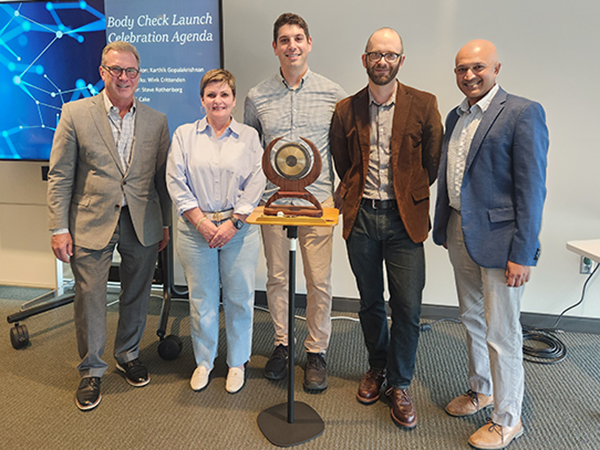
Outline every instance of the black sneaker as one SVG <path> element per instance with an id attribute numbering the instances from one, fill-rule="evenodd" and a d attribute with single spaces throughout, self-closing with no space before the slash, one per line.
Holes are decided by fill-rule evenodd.
<path id="1" fill-rule="evenodd" d="M 267 363 L 266 363 L 264 371 L 264 375 L 267 379 L 274 380 L 280 380 L 284 378 L 287 373 L 288 355 L 288 347 L 281 344 L 276 347 Z"/>
<path id="2" fill-rule="evenodd" d="M 117 369 L 126 374 L 126 381 L 131 385 L 135 387 L 141 387 L 147 385 L 150 381 L 150 379 L 147 370 L 137 358 L 133 360 L 122 364 L 118 363 L 116 364 Z"/>
<path id="3" fill-rule="evenodd" d="M 81 380 L 76 393 L 76 404 L 79 409 L 83 411 L 87 411 L 96 407 L 100 402 L 102 398 L 100 391 L 100 387 L 101 379 L 98 377 L 86 377 Z"/>
<path id="4" fill-rule="evenodd" d="M 307 361 L 304 379 L 304 388 L 307 390 L 321 391 L 326 389 L 328 385 L 326 362 L 323 354 L 319 353 L 307 353 Z"/>

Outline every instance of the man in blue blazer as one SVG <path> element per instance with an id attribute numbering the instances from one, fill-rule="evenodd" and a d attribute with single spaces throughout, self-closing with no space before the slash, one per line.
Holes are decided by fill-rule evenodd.
<path id="1" fill-rule="evenodd" d="M 538 238 L 546 192 L 545 181 L 548 135 L 543 108 L 538 103 L 506 93 L 495 83 L 500 67 L 494 45 L 488 41 L 476 40 L 466 44 L 457 54 L 455 71 L 458 87 L 466 96 L 463 102 L 448 114 L 438 178 L 438 192 L 433 234 L 434 242 L 447 248 L 454 270 L 460 308 L 460 318 L 467 330 L 467 344 L 469 352 L 468 391 L 450 402 L 446 408 L 448 414 L 461 417 L 471 415 L 490 405 L 495 406 L 489 422 L 469 437 L 469 443 L 477 449 L 502 449 L 523 433 L 521 414 L 524 380 L 522 361 L 522 332 L 520 322 L 520 301 L 532 266 L 536 265 L 540 252 Z"/>

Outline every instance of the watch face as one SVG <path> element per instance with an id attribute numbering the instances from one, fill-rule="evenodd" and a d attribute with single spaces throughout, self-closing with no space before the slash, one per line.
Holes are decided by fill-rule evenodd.
<path id="1" fill-rule="evenodd" d="M 232 221 L 236 229 L 240 230 L 243 226 L 244 223 L 239 219 L 232 218 Z"/>

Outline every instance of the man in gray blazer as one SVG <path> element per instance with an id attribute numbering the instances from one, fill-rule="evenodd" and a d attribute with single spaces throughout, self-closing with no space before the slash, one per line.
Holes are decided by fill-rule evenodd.
<path id="1" fill-rule="evenodd" d="M 95 408 L 101 400 L 100 381 L 109 364 L 102 360 L 106 338 L 106 296 L 108 275 L 115 246 L 120 254 L 120 313 L 114 348 L 117 369 L 125 373 L 126 381 L 133 386 L 145 386 L 149 381 L 147 370 L 138 360 L 139 344 L 144 330 L 151 286 L 158 252 L 166 246 L 169 240 L 168 228 L 171 223 L 171 208 L 165 182 L 165 167 L 170 138 L 166 116 L 137 101 L 134 96 L 139 80 L 139 54 L 133 45 L 122 42 L 112 42 L 104 48 L 99 70 L 106 87 L 100 95 L 65 104 L 55 135 L 51 153 L 48 189 L 49 227 L 53 234 L 51 243 L 54 254 L 61 261 L 70 262 L 75 279 L 74 313 L 78 348 L 82 360 L 78 367 L 82 379 L 76 394 L 76 404 L 81 411 Z"/>
<path id="2" fill-rule="evenodd" d="M 495 83 L 500 68 L 495 47 L 489 41 L 475 40 L 466 44 L 457 54 L 455 70 L 457 85 L 467 98 L 448 114 L 438 178 L 438 191 L 433 236 L 435 243 L 447 247 L 454 270 L 460 308 L 460 318 L 466 329 L 469 354 L 468 381 L 469 390 L 449 403 L 445 410 L 452 416 L 469 416 L 490 405 L 494 407 L 490 422 L 482 427 L 469 438 L 469 444 L 478 449 L 502 449 L 523 433 L 521 416 L 524 382 L 522 359 L 522 332 L 520 322 L 520 303 L 525 284 L 530 278 L 530 266 L 536 266 L 540 250 L 539 235 L 546 190 L 545 186 L 547 154 L 549 142 L 544 110 L 539 103 L 508 94 Z"/>

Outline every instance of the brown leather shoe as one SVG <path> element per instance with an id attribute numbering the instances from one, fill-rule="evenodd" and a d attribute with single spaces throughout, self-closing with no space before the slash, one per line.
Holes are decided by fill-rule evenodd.
<path id="1" fill-rule="evenodd" d="M 457 417 L 463 417 L 472 415 L 481 410 L 493 404 L 493 395 L 489 396 L 469 390 L 466 393 L 454 399 L 446 406 L 445 410 L 449 415 Z"/>
<path id="2" fill-rule="evenodd" d="M 357 400 L 361 403 L 367 405 L 375 403 L 379 399 L 381 388 L 385 380 L 385 370 L 373 368 L 366 372 L 366 373 L 361 380 L 359 386 L 357 393 Z"/>
<path id="3" fill-rule="evenodd" d="M 476 449 L 493 450 L 505 449 L 513 440 L 524 434 L 521 419 L 515 427 L 502 426 L 493 422 L 490 418 L 484 426 L 479 429 L 469 438 L 468 443 Z"/>
<path id="4" fill-rule="evenodd" d="M 390 387 L 386 392 L 386 394 L 389 398 L 391 402 L 391 416 L 394 423 L 405 428 L 412 429 L 416 426 L 417 422 L 416 410 L 415 410 L 413 402 L 408 392 L 408 389 L 401 389 Z"/>

